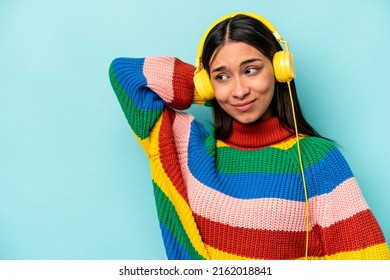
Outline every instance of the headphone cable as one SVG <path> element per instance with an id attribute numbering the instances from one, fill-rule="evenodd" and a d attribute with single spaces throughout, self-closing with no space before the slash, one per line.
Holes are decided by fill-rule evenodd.
<path id="1" fill-rule="evenodd" d="M 292 108 L 292 112 L 294 123 L 295 133 L 297 146 L 298 156 L 300 164 L 301 174 L 303 182 L 304 191 L 305 199 L 305 217 L 306 235 L 305 254 L 305 258 L 307 261 L 308 257 L 309 233 L 309 202 L 307 188 L 306 183 L 302 158 L 299 139 L 299 135 L 298 131 L 296 118 L 295 113 L 294 105 L 291 88 L 290 83 L 290 81 L 287 82 L 290 98 Z"/>

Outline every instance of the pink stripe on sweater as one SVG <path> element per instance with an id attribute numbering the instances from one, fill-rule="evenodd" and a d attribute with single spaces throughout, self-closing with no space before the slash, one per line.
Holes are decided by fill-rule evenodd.
<path id="1" fill-rule="evenodd" d="M 228 196 L 205 185 L 200 182 L 193 176 L 188 167 L 188 152 L 187 150 L 190 133 L 190 127 L 193 117 L 185 114 L 177 114 L 173 127 L 179 160 L 188 194 L 190 206 L 193 212 L 212 221 L 236 227 L 267 230 L 298 231 L 305 231 L 305 204 L 302 202 L 291 201 L 283 199 L 272 198 L 250 199 L 239 199 Z M 311 198 L 309 201 L 310 228 L 317 224 L 323 227 L 327 227 L 338 222 L 346 219 L 369 208 L 363 198 L 355 178 L 350 178 L 342 183 L 330 193 Z M 321 213 L 316 213 L 317 209 L 321 209 Z"/>
<path id="2" fill-rule="evenodd" d="M 348 179 L 335 188 L 332 192 L 317 197 L 317 199 L 313 198 L 313 203 L 317 203 L 315 207 L 322 212 L 317 213 L 316 218 L 318 224 L 323 227 L 328 227 L 338 222 L 346 219 L 362 211 L 369 209 L 369 208 L 363 196 L 356 180 L 354 177 Z"/>
<path id="3" fill-rule="evenodd" d="M 147 86 L 154 91 L 168 104 L 172 102 L 174 98 L 174 92 L 172 83 L 175 63 L 175 59 L 172 57 L 149 57 L 145 59 L 143 69 L 143 74 L 145 75 L 147 82 Z"/>
<path id="4" fill-rule="evenodd" d="M 297 231 L 305 231 L 305 208 L 304 203 L 274 198 L 244 200 L 230 197 L 201 184 L 198 182 L 198 187 L 188 194 L 192 210 L 199 215 L 213 221 L 237 227 L 268 230 Z M 312 198 L 309 201 L 310 228 L 317 224 L 323 227 L 328 227 L 338 222 L 346 219 L 368 208 L 367 204 L 361 198 L 359 189 L 353 177 L 340 185 L 331 193 Z M 326 210 L 319 213 L 315 211 L 324 206 Z"/>

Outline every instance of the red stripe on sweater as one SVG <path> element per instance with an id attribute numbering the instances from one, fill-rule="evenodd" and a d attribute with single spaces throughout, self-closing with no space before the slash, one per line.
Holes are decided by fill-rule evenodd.
<path id="1" fill-rule="evenodd" d="M 219 250 L 240 256 L 258 259 L 295 259 L 304 257 L 305 252 L 306 232 L 293 232 L 250 229 L 231 226 L 211 221 L 195 214 L 196 222 L 205 243 Z M 309 256 L 318 257 L 334 254 L 340 252 L 353 251 L 365 248 L 386 242 L 377 222 L 369 209 L 353 216 L 347 220 L 341 221 L 327 228 L 322 228 L 316 224 L 309 233 Z"/>
<path id="2" fill-rule="evenodd" d="M 168 176 L 179 193 L 184 199 L 188 204 L 188 198 L 184 182 L 182 175 L 176 149 L 172 129 L 172 125 L 174 121 L 176 113 L 171 109 L 167 108 L 163 111 L 161 128 L 159 132 L 159 143 L 158 143 L 160 154 L 160 160 L 165 172 Z"/>
<path id="3" fill-rule="evenodd" d="M 370 209 L 360 212 L 349 218 L 341 221 L 329 227 L 322 229 L 323 241 L 325 245 L 324 248 L 326 255 L 331 255 L 339 252 L 352 251 L 366 248 L 371 246 L 380 244 L 385 242 L 385 238 L 378 223 Z"/>
<path id="4" fill-rule="evenodd" d="M 305 232 L 288 232 L 253 229 L 248 229 L 226 225 L 217 222 L 213 222 L 205 218 L 195 215 L 195 218 L 201 233 L 203 241 L 207 244 L 219 250 L 240 256 L 258 259 L 296 259 L 304 256 L 305 252 Z"/>
<path id="5" fill-rule="evenodd" d="M 170 105 L 171 107 L 179 110 L 183 110 L 189 108 L 192 103 L 194 95 L 194 89 L 195 89 L 193 81 L 193 75 L 195 67 L 189 64 L 184 63 L 178 59 L 175 59 L 174 71 L 172 81 L 174 93 L 174 98 Z"/>

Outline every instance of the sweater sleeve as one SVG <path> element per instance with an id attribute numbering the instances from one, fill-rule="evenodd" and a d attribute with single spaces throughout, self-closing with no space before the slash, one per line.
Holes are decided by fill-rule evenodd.
<path id="1" fill-rule="evenodd" d="M 186 63 L 174 57 L 152 57 L 148 58 L 117 58 L 111 63 L 109 71 L 110 80 L 111 84 L 120 104 L 128 122 L 136 135 L 141 141 L 147 139 L 152 129 L 166 107 L 167 106 L 173 109 L 182 110 L 189 108 L 192 103 L 196 103 L 196 96 L 193 81 L 194 66 Z"/>
<path id="2" fill-rule="evenodd" d="M 311 159 L 317 162 L 311 168 L 316 175 L 312 178 L 316 190 L 317 196 L 315 200 L 315 214 L 319 227 L 313 229 L 314 234 L 316 231 L 321 237 L 324 252 L 327 257 L 331 259 L 390 259 L 390 253 L 383 233 L 380 226 L 366 202 L 357 181 L 352 172 L 347 162 L 339 150 L 333 143 L 325 142 L 327 144 L 317 146 L 320 154 L 325 155 L 319 160 Z"/>

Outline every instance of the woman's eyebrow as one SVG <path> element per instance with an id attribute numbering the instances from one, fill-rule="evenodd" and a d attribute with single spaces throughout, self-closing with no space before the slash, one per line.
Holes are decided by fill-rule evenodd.
<path id="1" fill-rule="evenodd" d="M 215 68 L 211 71 L 212 73 L 217 72 L 223 71 L 227 70 L 227 66 L 224 65 L 216 68 Z"/>
<path id="2" fill-rule="evenodd" d="M 250 58 L 252 59 L 248 59 L 240 63 L 240 67 L 241 67 L 247 64 L 251 64 L 251 63 L 259 61 L 261 62 L 263 61 L 259 58 Z M 212 73 L 216 72 L 225 71 L 229 68 L 225 65 L 221 65 L 223 66 L 220 66 L 216 68 L 215 68 L 211 71 Z"/>
<path id="3" fill-rule="evenodd" d="M 259 58 L 253 58 L 246 60 L 241 63 L 240 66 L 241 66 L 255 62 L 259 61 L 261 62 L 263 61 Z"/>

